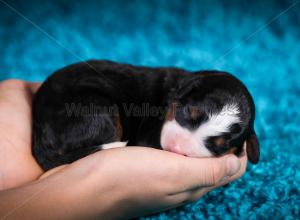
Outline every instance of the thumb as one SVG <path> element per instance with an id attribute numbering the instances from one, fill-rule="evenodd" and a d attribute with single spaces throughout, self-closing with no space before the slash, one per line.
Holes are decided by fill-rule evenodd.
<path id="1" fill-rule="evenodd" d="M 186 162 L 184 165 L 184 171 L 187 175 L 185 186 L 189 187 L 191 189 L 202 187 L 213 186 L 217 184 L 223 180 L 232 176 L 240 170 L 241 164 L 240 160 L 234 155 L 226 155 L 219 158 L 187 158 Z"/>

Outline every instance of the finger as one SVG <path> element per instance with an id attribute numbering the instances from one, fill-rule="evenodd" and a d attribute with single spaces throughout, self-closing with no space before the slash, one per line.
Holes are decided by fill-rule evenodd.
<path id="1" fill-rule="evenodd" d="M 221 179 L 232 176 L 238 172 L 240 168 L 241 164 L 239 160 L 236 156 L 232 155 L 228 155 L 218 158 L 186 158 L 182 163 L 182 167 L 181 171 L 185 173 L 185 175 L 181 175 L 186 177 L 181 180 L 187 189 L 192 189 L 200 187 L 213 186 L 220 182 Z"/>
<path id="2" fill-rule="evenodd" d="M 239 171 L 235 174 L 234 175 L 227 178 L 226 177 L 220 180 L 220 182 L 213 186 L 207 187 L 203 187 L 195 188 L 194 190 L 186 191 L 188 192 L 181 194 L 183 195 L 177 195 L 184 198 L 189 202 L 192 202 L 197 200 L 210 191 L 214 189 L 227 184 L 239 178 L 245 173 L 247 165 L 247 156 L 245 147 L 247 147 L 244 144 L 244 152 L 240 158 L 239 156 L 239 160 L 241 164 Z"/>
<path id="3" fill-rule="evenodd" d="M 36 93 L 39 88 L 40 88 L 41 84 L 42 83 L 36 82 L 32 82 L 28 83 L 29 88 L 33 94 Z"/>
<path id="4" fill-rule="evenodd" d="M 64 165 L 62 165 L 54 168 L 42 174 L 39 178 L 39 179 L 43 179 L 47 177 L 60 171 L 67 166 L 69 165 L 66 164 Z"/>
<path id="5" fill-rule="evenodd" d="M 0 87 L 1 95 L 2 95 L 4 99 L 6 95 L 7 96 L 13 92 L 11 91 L 20 90 L 24 90 L 26 87 L 26 83 L 24 81 L 20 80 L 12 79 L 8 79 L 10 80 L 5 80 L 0 82 Z"/>
<path id="6" fill-rule="evenodd" d="M 245 172 L 246 171 L 248 158 L 246 152 L 246 143 L 244 143 L 243 152 L 241 156 L 239 158 L 241 165 L 241 166 L 238 172 L 234 175 L 230 177 L 226 180 L 225 181 L 221 181 L 221 183 L 219 184 L 223 185 L 233 181 L 241 177 Z"/>
<path id="7" fill-rule="evenodd" d="M 14 79 L 9 79 L 11 80 L 6 80 L 0 83 L 0 91 L 1 99 L 4 99 L 6 103 L 9 100 L 17 100 L 21 98 L 26 101 L 30 101 L 32 98 L 33 93 L 35 93 L 39 87 L 40 85 L 40 83 L 29 83 L 25 81 Z"/>

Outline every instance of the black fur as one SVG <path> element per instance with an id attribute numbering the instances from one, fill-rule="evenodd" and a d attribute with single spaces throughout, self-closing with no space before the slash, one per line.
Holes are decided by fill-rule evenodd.
<path id="1" fill-rule="evenodd" d="M 238 156 L 242 151 L 244 142 L 251 134 L 255 134 L 254 132 L 255 106 L 252 98 L 246 87 L 236 78 L 229 73 L 213 71 L 203 71 L 192 74 L 193 76 L 186 78 L 179 86 L 177 98 L 180 106 L 182 106 L 183 110 L 177 113 L 175 118 L 180 125 L 190 129 L 197 128 L 202 123 L 206 121 L 210 113 L 218 113 L 226 103 L 237 103 L 241 112 L 239 115 L 242 120 L 242 124 L 233 124 L 229 132 L 216 137 L 211 137 L 207 139 L 206 146 L 216 157 L 227 152 L 232 148 L 235 147 L 235 152 Z M 188 117 L 184 117 L 184 109 L 189 106 L 198 107 L 196 108 L 204 113 L 200 116 L 200 120 L 197 117 L 197 121 L 191 121 Z M 220 145 L 215 145 L 215 140 L 221 136 L 225 141 Z M 248 155 L 251 162 L 256 162 L 252 158 L 257 156 Z"/>
<path id="2" fill-rule="evenodd" d="M 35 96 L 33 102 L 33 144 L 32 148 L 33 154 L 43 169 L 47 170 L 62 164 L 69 163 L 101 149 L 102 144 L 118 141 L 129 141 L 128 145 L 139 145 L 160 148 L 160 133 L 167 112 L 173 103 L 180 103 L 175 115 L 177 121 L 183 126 L 192 129 L 201 124 L 206 118 L 205 113 L 195 121 L 188 119 L 185 108 L 192 103 L 201 107 L 204 113 L 207 111 L 218 110 L 224 102 L 234 99 L 241 105 L 243 125 L 227 139 L 226 146 L 217 149 L 208 139 L 208 148 L 217 156 L 223 154 L 233 145 L 239 149 L 237 153 L 241 151 L 241 145 L 249 135 L 254 133 L 253 127 L 254 117 L 254 104 L 249 93 L 243 84 L 228 73 L 213 71 L 208 71 L 191 73 L 182 69 L 172 68 L 153 68 L 139 67 L 107 61 L 89 61 L 68 66 L 56 72 L 45 81 Z M 135 112 L 134 109 L 143 109 L 144 106 L 153 107 L 157 110 L 156 114 L 147 111 L 143 112 Z M 116 123 L 121 123 L 122 133 L 118 131 Z"/>

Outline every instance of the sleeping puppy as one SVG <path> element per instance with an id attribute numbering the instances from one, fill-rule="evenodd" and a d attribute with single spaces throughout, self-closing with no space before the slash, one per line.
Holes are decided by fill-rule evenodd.
<path id="1" fill-rule="evenodd" d="M 249 160 L 253 163 L 257 163 L 259 159 L 259 145 L 254 129 L 255 107 L 251 96 L 246 87 L 235 77 L 225 72 L 213 71 L 190 72 L 175 68 L 153 68 L 139 67 L 107 61 L 89 61 L 68 66 L 56 72 L 45 81 L 35 96 L 33 102 L 33 140 L 32 151 L 39 164 L 46 171 L 57 166 L 71 162 L 97 151 L 111 148 L 129 146 L 141 146 L 157 148 L 192 157 L 204 157 L 219 156 L 229 153 L 240 154 L 243 149 L 243 143 L 247 141 L 247 152 Z"/>

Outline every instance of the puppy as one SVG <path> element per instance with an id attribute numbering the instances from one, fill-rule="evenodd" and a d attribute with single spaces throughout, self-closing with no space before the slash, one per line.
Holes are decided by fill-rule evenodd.
<path id="1" fill-rule="evenodd" d="M 254 130 L 255 108 L 253 100 L 247 89 L 238 79 L 226 72 L 212 71 L 189 72 L 181 69 L 173 68 L 153 68 L 139 67 L 107 61 L 89 61 L 71 65 L 59 70 L 46 80 L 36 94 L 33 101 L 33 138 L 32 153 L 44 171 L 71 162 L 97 151 L 116 147 L 131 146 L 138 146 L 153 147 L 192 157 L 203 157 L 220 156 L 228 153 L 241 154 L 243 147 L 243 143 L 247 141 L 247 152 L 249 160 L 253 163 L 257 163 L 259 159 L 259 144 Z"/>

